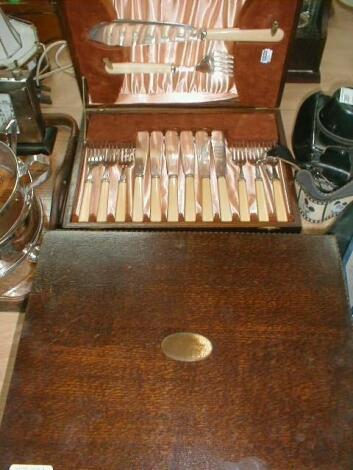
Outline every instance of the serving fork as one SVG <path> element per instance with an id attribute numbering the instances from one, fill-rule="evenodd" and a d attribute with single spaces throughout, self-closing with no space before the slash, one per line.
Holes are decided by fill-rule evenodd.
<path id="1" fill-rule="evenodd" d="M 115 75 L 118 74 L 149 73 L 156 74 L 156 73 L 169 74 L 174 74 L 183 72 L 190 73 L 197 72 L 209 74 L 220 74 L 228 76 L 232 76 L 234 72 L 234 57 L 227 52 L 218 50 L 215 50 L 202 58 L 198 64 L 191 66 L 187 66 L 172 64 L 157 63 L 157 64 L 125 62 L 126 63 L 113 63 L 108 59 L 104 59 L 105 67 L 107 73 Z"/>
<path id="2" fill-rule="evenodd" d="M 118 187 L 118 193 L 116 206 L 115 221 L 118 222 L 125 222 L 126 218 L 126 210 L 127 188 L 127 175 L 126 175 L 128 168 L 132 167 L 134 163 L 135 153 L 135 147 L 131 144 L 116 148 L 116 152 L 118 157 L 118 164 L 121 168 L 121 170 Z"/>
<path id="3" fill-rule="evenodd" d="M 91 145 L 86 147 L 87 174 L 85 179 L 83 195 L 80 209 L 79 214 L 79 222 L 88 222 L 89 220 L 91 199 L 93 180 L 93 169 L 103 161 L 103 148 L 104 147 L 100 146 Z"/>

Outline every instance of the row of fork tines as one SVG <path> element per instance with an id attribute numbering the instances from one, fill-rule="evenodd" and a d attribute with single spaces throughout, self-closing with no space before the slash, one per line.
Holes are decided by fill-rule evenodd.
<path id="1" fill-rule="evenodd" d="M 231 147 L 232 160 L 239 168 L 239 192 L 246 191 L 246 180 L 244 174 L 243 168 L 247 163 L 255 167 L 255 183 L 257 210 L 258 217 L 260 222 L 269 222 L 269 215 L 266 200 L 266 194 L 264 180 L 265 177 L 269 179 L 272 187 L 274 208 L 275 208 L 276 216 L 278 222 L 288 222 L 288 213 L 283 183 L 279 169 L 279 160 L 267 154 L 275 144 L 274 142 L 258 142 L 254 143 L 250 142 L 239 142 L 235 147 Z M 242 199 L 241 193 L 239 198 Z"/>
<path id="2" fill-rule="evenodd" d="M 87 164 L 86 177 L 84 183 L 84 188 L 79 210 L 79 221 L 89 221 L 93 176 L 93 171 L 95 167 L 102 166 L 104 170 L 101 177 L 101 195 L 98 209 L 97 220 L 105 220 L 106 213 L 110 179 L 110 169 L 113 165 L 117 165 L 121 168 L 120 177 L 120 182 L 126 182 L 126 169 L 133 165 L 135 156 L 135 149 L 133 144 L 129 143 L 123 143 L 119 144 L 107 142 L 89 143 L 86 146 L 86 158 Z"/>

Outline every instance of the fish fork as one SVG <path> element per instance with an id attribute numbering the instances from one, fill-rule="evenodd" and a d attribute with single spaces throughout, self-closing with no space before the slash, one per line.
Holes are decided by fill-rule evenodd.
<path id="1" fill-rule="evenodd" d="M 250 164 L 254 165 L 255 169 L 255 178 L 256 198 L 257 204 L 258 218 L 260 222 L 269 222 L 269 215 L 266 201 L 266 197 L 264 183 L 260 168 L 262 158 L 264 154 L 264 149 L 258 146 L 253 147 L 248 147 L 247 152 L 248 160 Z"/>
<path id="2" fill-rule="evenodd" d="M 115 150 L 114 145 L 107 143 L 102 153 L 102 159 L 101 163 L 103 167 L 103 173 L 101 179 L 101 186 L 99 199 L 99 203 L 97 215 L 97 222 L 106 222 L 107 215 L 108 203 L 110 180 L 110 170 L 111 166 L 115 163 L 117 158 Z"/>
<path id="3" fill-rule="evenodd" d="M 231 149 L 232 157 L 233 162 L 239 167 L 238 191 L 239 199 L 239 216 L 241 221 L 246 222 L 250 222 L 250 215 L 248 198 L 247 187 L 247 182 L 245 177 L 243 168 L 247 161 L 245 147 L 241 146 L 239 147 Z"/>
<path id="4" fill-rule="evenodd" d="M 130 145 L 124 146 L 118 149 L 118 163 L 121 168 L 121 172 L 119 182 L 117 203 L 116 207 L 115 222 L 125 222 L 126 218 L 126 205 L 127 183 L 127 178 L 126 173 L 128 168 L 134 165 L 135 149 L 132 144 Z"/>
<path id="5" fill-rule="evenodd" d="M 199 63 L 193 66 L 187 66 L 172 64 L 162 64 L 134 63 L 130 62 L 122 63 L 113 63 L 108 59 L 104 59 L 105 67 L 107 73 L 116 75 L 117 74 L 150 73 L 174 74 L 183 72 L 190 73 L 197 72 L 209 74 L 220 74 L 230 76 L 232 76 L 234 72 L 234 57 L 227 52 L 216 50 L 203 57 Z"/>
<path id="6" fill-rule="evenodd" d="M 285 198 L 282 185 L 281 179 L 278 172 L 278 166 L 279 160 L 274 157 L 266 156 L 266 162 L 272 169 L 270 176 L 272 182 L 274 199 L 275 209 L 278 222 L 287 222 L 288 218 L 287 211 L 285 203 Z M 265 147 L 266 154 L 270 149 L 271 147 Z"/>
<path id="7" fill-rule="evenodd" d="M 89 220 L 91 199 L 93 180 L 93 171 L 94 167 L 100 164 L 103 158 L 102 155 L 102 151 L 101 147 L 93 146 L 86 146 L 87 170 L 87 174 L 85 180 L 82 201 L 79 213 L 79 222 L 88 222 Z"/>

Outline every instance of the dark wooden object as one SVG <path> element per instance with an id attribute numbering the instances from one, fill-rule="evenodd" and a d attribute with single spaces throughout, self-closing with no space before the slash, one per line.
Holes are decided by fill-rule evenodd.
<path id="1" fill-rule="evenodd" d="M 195 469 L 199 470 L 268 469 L 351 469 L 353 460 L 353 344 L 345 290 L 336 242 L 333 237 L 220 233 L 126 232 L 71 232 L 51 232 L 46 236 L 33 292 L 31 296 L 0 436 L 0 468 L 7 470 L 12 463 L 51 464 L 55 470 Z M 160 350 L 164 336 L 181 331 L 199 333 L 212 340 L 213 352 L 209 358 L 199 363 L 183 363 L 167 359 Z"/>
<path id="2" fill-rule="evenodd" d="M 287 81 L 294 83 L 319 83 L 321 80 L 320 67 L 326 43 L 327 37 L 328 22 L 332 5 L 332 0 L 314 0 L 313 5 L 314 9 L 314 13 L 307 26 L 297 29 L 296 35 L 292 45 L 288 64 Z M 306 11 L 306 2 L 303 0 L 303 11 Z"/>

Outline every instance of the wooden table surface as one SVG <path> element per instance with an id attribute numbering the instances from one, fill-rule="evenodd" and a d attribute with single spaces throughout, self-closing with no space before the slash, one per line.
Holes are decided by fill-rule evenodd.
<path id="1" fill-rule="evenodd" d="M 0 468 L 6 470 L 13 463 L 53 465 L 54 470 L 151 469 L 223 470 L 244 468 L 255 469 L 351 469 L 353 460 L 353 340 L 345 290 L 336 242 L 333 237 L 259 234 L 165 232 L 99 233 L 55 231 L 46 236 L 24 325 L 7 406 L 0 433 Z M 209 339 L 214 347 L 211 355 L 202 362 L 186 363 L 168 359 L 160 348 L 165 337 L 177 332 L 199 333 Z"/>
<path id="2" fill-rule="evenodd" d="M 307 96 L 321 88 L 325 93 L 332 93 L 339 85 L 353 85 L 353 49 L 352 44 L 353 10 L 343 7 L 338 1 L 334 1 L 334 11 L 329 24 L 329 31 L 327 43 L 323 58 L 321 70 L 322 74 L 322 84 L 289 84 L 285 86 L 281 107 L 281 111 L 289 143 L 291 139 L 291 135 L 297 111 L 300 105 Z M 17 345 L 17 341 L 23 320 L 22 316 L 15 313 L 0 312 L 0 419 L 6 397 L 8 385 L 10 378 Z M 52 88 L 53 106 L 43 106 L 44 112 L 63 112 L 72 115 L 79 124 L 82 108 L 77 86 L 73 78 L 66 74 L 61 73 L 47 80 L 46 84 Z M 65 140 L 60 138 L 55 149 L 54 159 L 58 158 L 63 153 L 65 146 Z M 317 227 L 305 226 L 306 232 L 317 231 Z"/>

